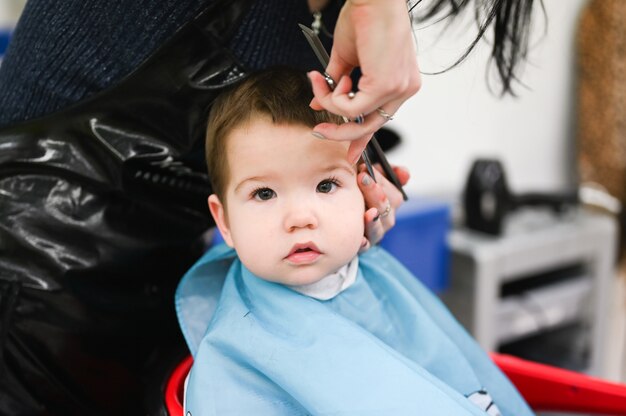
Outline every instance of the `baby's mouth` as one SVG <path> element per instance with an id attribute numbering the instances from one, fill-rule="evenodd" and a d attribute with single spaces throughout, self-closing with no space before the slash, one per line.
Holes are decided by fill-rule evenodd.
<path id="1" fill-rule="evenodd" d="M 315 244 L 311 242 L 306 242 L 308 243 L 297 244 L 293 246 L 289 253 L 285 258 L 288 262 L 296 264 L 308 264 L 314 262 L 322 254 Z"/>

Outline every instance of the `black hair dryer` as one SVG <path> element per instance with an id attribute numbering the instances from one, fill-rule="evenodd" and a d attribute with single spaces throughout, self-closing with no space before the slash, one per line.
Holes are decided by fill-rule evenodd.
<path id="1" fill-rule="evenodd" d="M 464 191 L 463 200 L 466 226 L 470 229 L 493 235 L 501 235 L 503 221 L 507 214 L 523 206 L 548 206 L 558 213 L 563 211 L 568 206 L 578 204 L 578 191 L 562 194 L 543 194 L 531 193 L 520 195 L 512 195 L 507 185 L 506 178 L 503 166 L 498 160 L 486 159 L 479 159 L 474 162 L 470 171 Z"/>

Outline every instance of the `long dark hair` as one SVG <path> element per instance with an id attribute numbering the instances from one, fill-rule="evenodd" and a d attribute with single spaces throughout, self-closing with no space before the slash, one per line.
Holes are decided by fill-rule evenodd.
<path id="1" fill-rule="evenodd" d="M 493 43 L 491 51 L 491 59 L 495 66 L 498 76 L 501 81 L 501 95 L 509 94 L 514 95 L 513 85 L 520 82 L 518 75 L 519 64 L 526 59 L 528 50 L 529 31 L 534 0 L 415 0 L 408 2 L 413 21 L 419 23 L 428 21 L 454 18 L 461 14 L 470 4 L 474 3 L 475 20 L 478 26 L 478 34 L 462 55 L 443 72 L 458 65 L 467 57 L 486 33 L 490 26 L 493 27 Z M 542 0 L 537 0 L 541 7 L 545 18 L 545 11 Z"/>

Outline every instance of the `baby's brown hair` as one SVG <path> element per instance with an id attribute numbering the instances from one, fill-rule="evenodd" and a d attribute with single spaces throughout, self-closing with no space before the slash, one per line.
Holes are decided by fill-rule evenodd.
<path id="1" fill-rule="evenodd" d="M 208 172 L 214 193 L 225 203 L 225 193 L 228 182 L 227 138 L 233 130 L 249 122 L 254 116 L 269 116 L 274 124 L 297 124 L 312 127 L 323 122 L 341 123 L 341 118 L 325 111 L 316 111 L 310 108 L 309 104 L 313 97 L 310 84 L 304 72 L 285 67 L 276 67 L 255 73 L 220 95 L 215 101 L 209 114 L 205 148 Z"/>

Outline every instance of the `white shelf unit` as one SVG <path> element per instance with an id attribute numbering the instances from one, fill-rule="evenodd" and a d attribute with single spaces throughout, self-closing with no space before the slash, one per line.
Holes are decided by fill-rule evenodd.
<path id="1" fill-rule="evenodd" d="M 448 289 L 441 295 L 443 300 L 459 320 L 486 350 L 495 351 L 505 343 L 529 336 L 576 321 L 584 323 L 590 329 L 589 346 L 589 359 L 585 369 L 588 373 L 603 377 L 608 372 L 605 351 L 608 334 L 611 286 L 615 277 L 614 266 L 617 241 L 617 224 L 613 217 L 580 209 L 560 215 L 539 211 L 525 211 L 509 216 L 502 236 L 492 236 L 462 228 L 454 228 L 448 236 L 451 258 L 450 280 Z M 503 296 L 503 288 L 534 279 L 530 289 Z M 565 271 L 570 275 L 556 280 L 546 276 Z M 545 284 L 541 281 L 546 275 Z"/>

